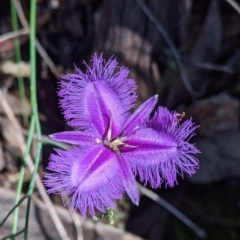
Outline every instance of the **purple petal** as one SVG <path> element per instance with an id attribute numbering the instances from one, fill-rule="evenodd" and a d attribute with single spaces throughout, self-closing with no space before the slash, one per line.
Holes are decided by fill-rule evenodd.
<path id="1" fill-rule="evenodd" d="M 158 95 L 155 95 L 146 101 L 133 113 L 124 126 L 122 132 L 124 132 L 128 134 L 131 133 L 136 130 L 139 125 L 140 125 L 149 118 L 149 116 L 156 104 L 158 100 Z"/>
<path id="2" fill-rule="evenodd" d="M 101 98 L 98 92 L 98 88 L 100 88 L 101 82 L 97 87 L 95 83 L 89 83 L 86 87 L 84 92 L 82 101 L 83 103 L 83 109 L 82 114 L 87 117 L 92 124 L 92 127 L 97 130 L 97 131 L 101 137 L 107 131 L 109 123 L 110 114 L 104 101 L 104 100 L 106 100 Z M 106 92 L 109 90 L 105 90 Z"/>
<path id="3" fill-rule="evenodd" d="M 148 128 L 140 128 L 137 132 L 131 139 L 126 142 L 128 146 L 121 148 L 121 152 L 128 155 L 131 161 L 141 162 L 141 164 L 146 166 L 158 164 L 160 158 L 164 158 L 168 159 L 172 155 L 177 153 L 177 143 L 174 138 L 164 133 L 155 131 L 155 130 Z"/>
<path id="4" fill-rule="evenodd" d="M 115 94 L 121 103 L 121 108 L 125 113 L 132 109 L 134 106 L 137 96 L 135 92 L 137 88 L 134 80 L 128 78 L 129 70 L 123 67 L 118 67 L 118 62 L 113 57 L 107 62 L 103 59 L 102 54 L 98 57 L 97 54 L 94 54 L 93 59 L 93 68 L 88 67 L 88 71 L 87 73 L 91 81 L 105 81 L 108 86 Z"/>
<path id="5" fill-rule="evenodd" d="M 121 127 L 126 118 L 123 111 L 122 105 L 117 96 L 104 82 L 102 83 L 96 83 L 94 84 L 99 97 L 99 100 L 100 98 L 102 103 L 101 105 L 101 109 L 105 118 L 105 122 L 107 123 L 107 128 L 111 127 L 112 135 L 112 137 L 116 137 L 119 133 L 121 129 Z M 97 118 L 98 116 L 93 111 L 93 117 Z M 105 134 L 107 129 L 106 128 L 105 131 L 100 133 L 101 135 Z M 110 122 L 111 126 L 109 126 Z M 86 103 L 87 105 L 87 100 Z"/>
<path id="6" fill-rule="evenodd" d="M 146 122 L 146 127 L 148 127 L 154 129 L 154 130 L 166 133 L 174 137 L 180 141 L 185 141 L 187 142 L 191 137 L 195 135 L 194 131 L 199 127 L 192 122 L 192 119 L 189 119 L 184 122 L 180 125 L 178 120 L 177 113 L 175 112 L 170 112 L 167 108 L 161 107 L 159 107 L 153 117 L 153 118 Z"/>
<path id="7" fill-rule="evenodd" d="M 88 148 L 84 151 L 79 148 L 75 148 L 68 151 L 56 150 L 57 154 L 52 154 L 48 168 L 53 173 L 46 173 L 45 176 L 47 178 L 44 182 L 49 189 L 48 192 L 50 193 L 62 191 L 61 195 L 72 195 L 71 200 L 72 208 L 77 208 L 85 216 L 88 210 L 93 215 L 95 215 L 95 208 L 104 213 L 108 207 L 114 207 L 113 199 L 121 199 L 124 190 L 122 186 L 122 177 L 119 173 L 119 166 L 115 154 L 107 148 L 97 147 L 99 148 Z"/>
<path id="8" fill-rule="evenodd" d="M 118 155 L 118 160 L 121 171 L 123 184 L 125 190 L 130 198 L 134 204 L 138 205 L 139 203 L 139 193 L 136 182 L 135 178 L 131 169 L 131 167 L 127 161 L 123 158 L 121 154 Z"/>
<path id="9" fill-rule="evenodd" d="M 178 118 L 177 117 L 177 113 L 173 111 L 174 112 L 170 112 L 167 108 L 163 107 L 158 107 L 158 108 L 154 115 L 146 124 L 147 127 L 151 127 L 153 129 L 157 131 L 160 131 L 171 134 L 174 134 L 176 130 L 176 128 L 179 124 Z"/>
<path id="10" fill-rule="evenodd" d="M 88 132 L 76 131 L 66 131 L 68 132 L 63 132 L 51 134 L 49 137 L 54 140 L 56 141 L 63 142 L 76 145 L 87 146 L 93 146 L 98 144 L 101 143 L 101 140 L 94 134 Z"/>
<path id="11" fill-rule="evenodd" d="M 192 124 L 191 127 L 180 127 L 180 131 L 175 125 L 176 130 L 171 134 L 154 130 L 149 128 L 142 128 L 126 143 L 133 147 L 125 147 L 121 149 L 123 156 L 131 165 L 134 172 L 139 174 L 141 181 L 145 182 L 145 185 L 148 182 L 155 188 L 160 186 L 162 182 L 166 182 L 167 185 L 172 186 L 176 183 L 176 176 L 178 172 L 181 176 L 185 172 L 191 175 L 195 172 L 198 167 L 198 161 L 192 155 L 200 152 L 194 146 L 186 141 L 185 140 L 186 138 L 191 136 L 194 128 Z M 188 134 L 187 136 L 185 129 L 189 129 Z M 181 137 L 183 136 L 182 130 L 184 133 L 185 138 Z M 189 125 L 189 122 L 184 125 Z"/>
<path id="12" fill-rule="evenodd" d="M 164 180 L 165 180 L 168 186 L 173 186 L 176 181 L 176 174 L 177 170 L 173 160 L 174 159 L 178 158 L 177 145 L 172 138 L 163 133 L 159 133 L 151 129 L 140 129 L 135 135 L 132 139 L 127 142 L 130 146 L 134 146 L 137 148 L 128 148 L 122 149 L 122 154 L 125 159 L 129 162 L 135 174 L 139 174 L 140 180 L 146 184 L 149 182 L 152 187 L 155 188 L 159 187 Z"/>
<path id="13" fill-rule="evenodd" d="M 63 113 L 70 126 L 76 127 L 82 129 L 86 129 L 90 127 L 92 119 L 89 115 L 94 108 L 88 104 L 92 104 L 100 102 L 94 90 L 93 92 L 93 85 L 95 86 L 103 101 L 108 102 L 107 106 L 113 106 L 113 110 L 111 107 L 109 110 L 114 117 L 115 109 L 119 109 L 119 115 L 122 114 L 126 117 L 129 111 L 133 106 L 136 99 L 136 93 L 135 95 L 136 86 L 134 81 L 127 78 L 129 71 L 123 68 L 118 68 L 116 60 L 110 59 L 107 63 L 103 59 L 101 54 L 98 58 L 96 54 L 94 56 L 92 69 L 88 66 L 87 72 L 83 73 L 77 68 L 78 74 L 67 74 L 62 77 L 61 86 L 59 93 L 61 106 L 63 109 Z M 103 123 L 102 115 L 97 111 L 95 118 L 97 118 L 93 125 L 97 124 L 97 129 L 103 129 L 105 125 Z M 99 91 L 103 89 L 105 93 L 108 92 L 108 96 L 106 96 Z M 94 110 L 98 110 L 98 106 L 96 106 Z M 111 99 L 106 99 L 109 95 Z M 118 71 L 116 74 L 116 68 Z M 92 100 L 88 100 L 92 98 Z"/>

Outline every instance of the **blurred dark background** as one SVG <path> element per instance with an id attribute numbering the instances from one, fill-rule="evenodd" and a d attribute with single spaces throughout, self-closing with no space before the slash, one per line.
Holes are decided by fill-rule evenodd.
<path id="1" fill-rule="evenodd" d="M 138 86 L 139 104 L 154 94 L 159 94 L 159 104 L 186 114 L 186 118 L 192 116 L 195 122 L 201 126 L 193 140 L 202 153 L 198 156 L 200 163 L 200 170 L 191 178 L 179 179 L 178 186 L 171 189 L 158 189 L 154 191 L 206 231 L 208 240 L 240 240 L 240 133 L 239 129 L 240 75 L 240 15 L 226 0 L 85 0 L 37 0 L 37 38 L 53 63 L 50 68 L 48 62 L 37 52 L 37 82 L 39 110 L 44 135 L 69 129 L 58 106 L 58 99 L 56 93 L 61 73 L 74 72 L 74 64 L 84 71 L 83 60 L 89 62 L 94 52 L 101 53 L 107 59 L 114 55 L 120 64 L 130 69 L 132 78 L 136 80 Z M 117 225 L 146 239 L 161 240 L 195 240 L 200 239 L 193 231 L 162 207 L 143 195 L 139 207 L 132 206 L 127 198 L 119 203 L 119 221 Z M 16 182 L 12 178 L 19 170 L 20 155 L 10 134 L 11 127 L 0 107 L 0 186 L 15 190 Z M 14 63 L 14 48 L 13 37 L 0 42 L 0 88 L 7 90 L 15 114 L 21 119 L 18 85 L 13 70 L 14 66 L 5 63 Z M 9 0 L 0 0 L 0 38 L 4 34 L 12 31 Z M 22 60 L 27 65 L 29 60 L 29 36 L 23 33 L 20 37 Z M 46 167 L 52 147 L 44 146 L 41 171 Z M 25 18 L 29 18 L 29 1 L 21 0 L 21 5 Z M 27 75 L 24 79 L 27 95 L 29 100 L 29 79 Z M 57 204 L 61 202 L 58 197 L 52 196 L 53 201 Z M 19 20 L 19 29 L 25 28 Z"/>

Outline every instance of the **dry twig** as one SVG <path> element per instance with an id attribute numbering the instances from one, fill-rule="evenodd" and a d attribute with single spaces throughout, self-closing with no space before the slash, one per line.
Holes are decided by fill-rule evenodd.
<path id="1" fill-rule="evenodd" d="M 24 29 L 26 28 L 19 30 L 10 32 L 0 35 L 0 43 L 5 41 L 16 37 L 21 35 L 25 35 L 29 33 L 28 29 Z"/>
<path id="2" fill-rule="evenodd" d="M 69 213 L 75 226 L 76 231 L 77 235 L 77 240 L 84 240 L 83 236 L 82 225 L 81 219 L 77 213 L 73 211 L 71 211 L 70 206 L 71 205 L 68 205 L 69 211 Z M 69 197 L 67 196 L 63 196 L 65 202 L 68 202 L 69 201 Z"/>
<path id="3" fill-rule="evenodd" d="M 235 74 L 235 70 L 231 67 L 223 65 L 215 64 L 208 62 L 197 62 L 195 63 L 187 62 L 187 64 L 201 68 L 209 70 L 218 71 L 219 71 L 231 74 Z"/>
<path id="4" fill-rule="evenodd" d="M 48 195 L 46 192 L 45 188 L 42 183 L 42 182 L 40 177 L 38 173 L 36 176 L 36 185 L 41 196 L 46 205 L 46 206 L 59 234 L 63 240 L 69 240 L 67 233 L 61 221 L 56 212 L 55 208 Z M 1 89 L 0 92 L 0 102 L 2 106 L 2 107 L 15 130 L 15 136 L 19 144 L 19 147 L 22 152 L 23 155 L 26 149 L 26 144 L 23 136 L 21 130 L 21 128 L 15 116 L 14 115 L 12 110 L 5 98 L 3 93 Z M 34 164 L 32 159 L 30 155 L 27 158 L 27 165 L 32 174 L 34 168 Z"/>
<path id="5" fill-rule="evenodd" d="M 191 84 L 189 80 L 179 52 L 176 47 L 172 40 L 162 25 L 154 15 L 151 11 L 144 3 L 142 0 L 135 0 L 140 7 L 141 9 L 147 16 L 150 20 L 155 26 L 169 46 L 175 59 L 179 69 L 185 87 L 193 99 L 195 99 L 197 96 L 198 98 L 199 93 L 196 92 L 191 85 Z"/>
<path id="6" fill-rule="evenodd" d="M 56 67 L 54 63 L 48 55 L 47 53 L 42 46 L 40 42 L 39 42 L 37 38 L 35 42 L 36 44 L 36 48 L 40 55 L 46 63 L 50 69 L 52 73 L 56 76 L 56 77 L 58 80 L 61 74 Z M 23 10 L 21 4 L 19 0 L 14 0 L 16 10 L 21 23 L 26 30 L 29 31 L 29 24 L 23 12 Z"/>
<path id="7" fill-rule="evenodd" d="M 240 5 L 234 0 L 224 0 L 227 2 L 238 12 L 239 15 L 240 13 Z"/>
<path id="8" fill-rule="evenodd" d="M 182 213 L 170 204 L 155 193 L 141 185 L 142 184 L 138 184 L 139 191 L 144 195 L 156 202 L 167 210 L 180 220 L 192 230 L 199 238 L 204 239 L 207 237 L 205 230 L 202 229 L 193 222 Z"/>

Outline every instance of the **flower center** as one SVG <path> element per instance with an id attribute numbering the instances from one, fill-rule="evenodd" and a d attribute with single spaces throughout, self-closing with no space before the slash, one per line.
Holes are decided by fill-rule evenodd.
<path id="1" fill-rule="evenodd" d="M 136 148 L 139 146 L 133 146 L 126 143 L 124 143 L 132 137 L 121 136 L 120 134 L 121 137 L 112 138 L 112 129 L 111 131 L 112 125 L 112 118 L 110 113 L 110 119 L 108 128 L 107 133 L 106 139 L 103 142 L 104 145 L 110 148 L 118 154 L 120 154 L 120 150 L 119 149 L 120 146 L 132 148 Z"/>
<path id="2" fill-rule="evenodd" d="M 113 140 L 109 139 L 111 140 L 106 140 L 103 142 L 105 146 L 109 147 L 110 148 L 117 153 L 120 153 L 119 148 L 119 146 L 123 146 L 125 145 L 124 140 L 120 138 L 117 138 Z"/>

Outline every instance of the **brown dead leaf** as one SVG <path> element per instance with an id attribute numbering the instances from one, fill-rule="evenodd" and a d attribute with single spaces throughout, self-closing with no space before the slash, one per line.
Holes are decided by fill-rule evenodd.
<path id="1" fill-rule="evenodd" d="M 13 113 L 16 115 L 22 115 L 22 108 L 21 103 L 19 99 L 13 95 L 8 93 L 6 93 L 5 96 L 6 99 L 12 109 Z M 31 108 L 29 102 L 28 102 L 26 98 L 25 100 L 26 104 L 26 112 L 29 117 L 31 110 Z M 5 113 L 2 108 L 1 103 L 0 104 L 0 114 L 5 114 Z"/>
<path id="2" fill-rule="evenodd" d="M 0 141 L 0 171 L 4 169 L 6 164 L 5 165 L 5 161 L 2 147 L 2 143 Z"/>
<path id="3" fill-rule="evenodd" d="M 1 72 L 6 74 L 10 74 L 17 77 L 18 76 L 20 75 L 24 77 L 28 77 L 29 79 L 30 73 L 30 66 L 29 64 L 22 61 L 18 63 L 17 63 L 10 61 L 5 61 L 0 64 L 0 70 Z"/>
<path id="4" fill-rule="evenodd" d="M 1 132 L 5 141 L 7 142 L 8 148 L 11 152 L 12 153 L 14 153 L 15 157 L 21 157 L 22 155 L 21 151 L 19 149 L 19 144 L 15 136 L 16 136 L 15 129 L 11 124 L 9 120 L 7 118 L 3 117 L 1 120 Z"/>

